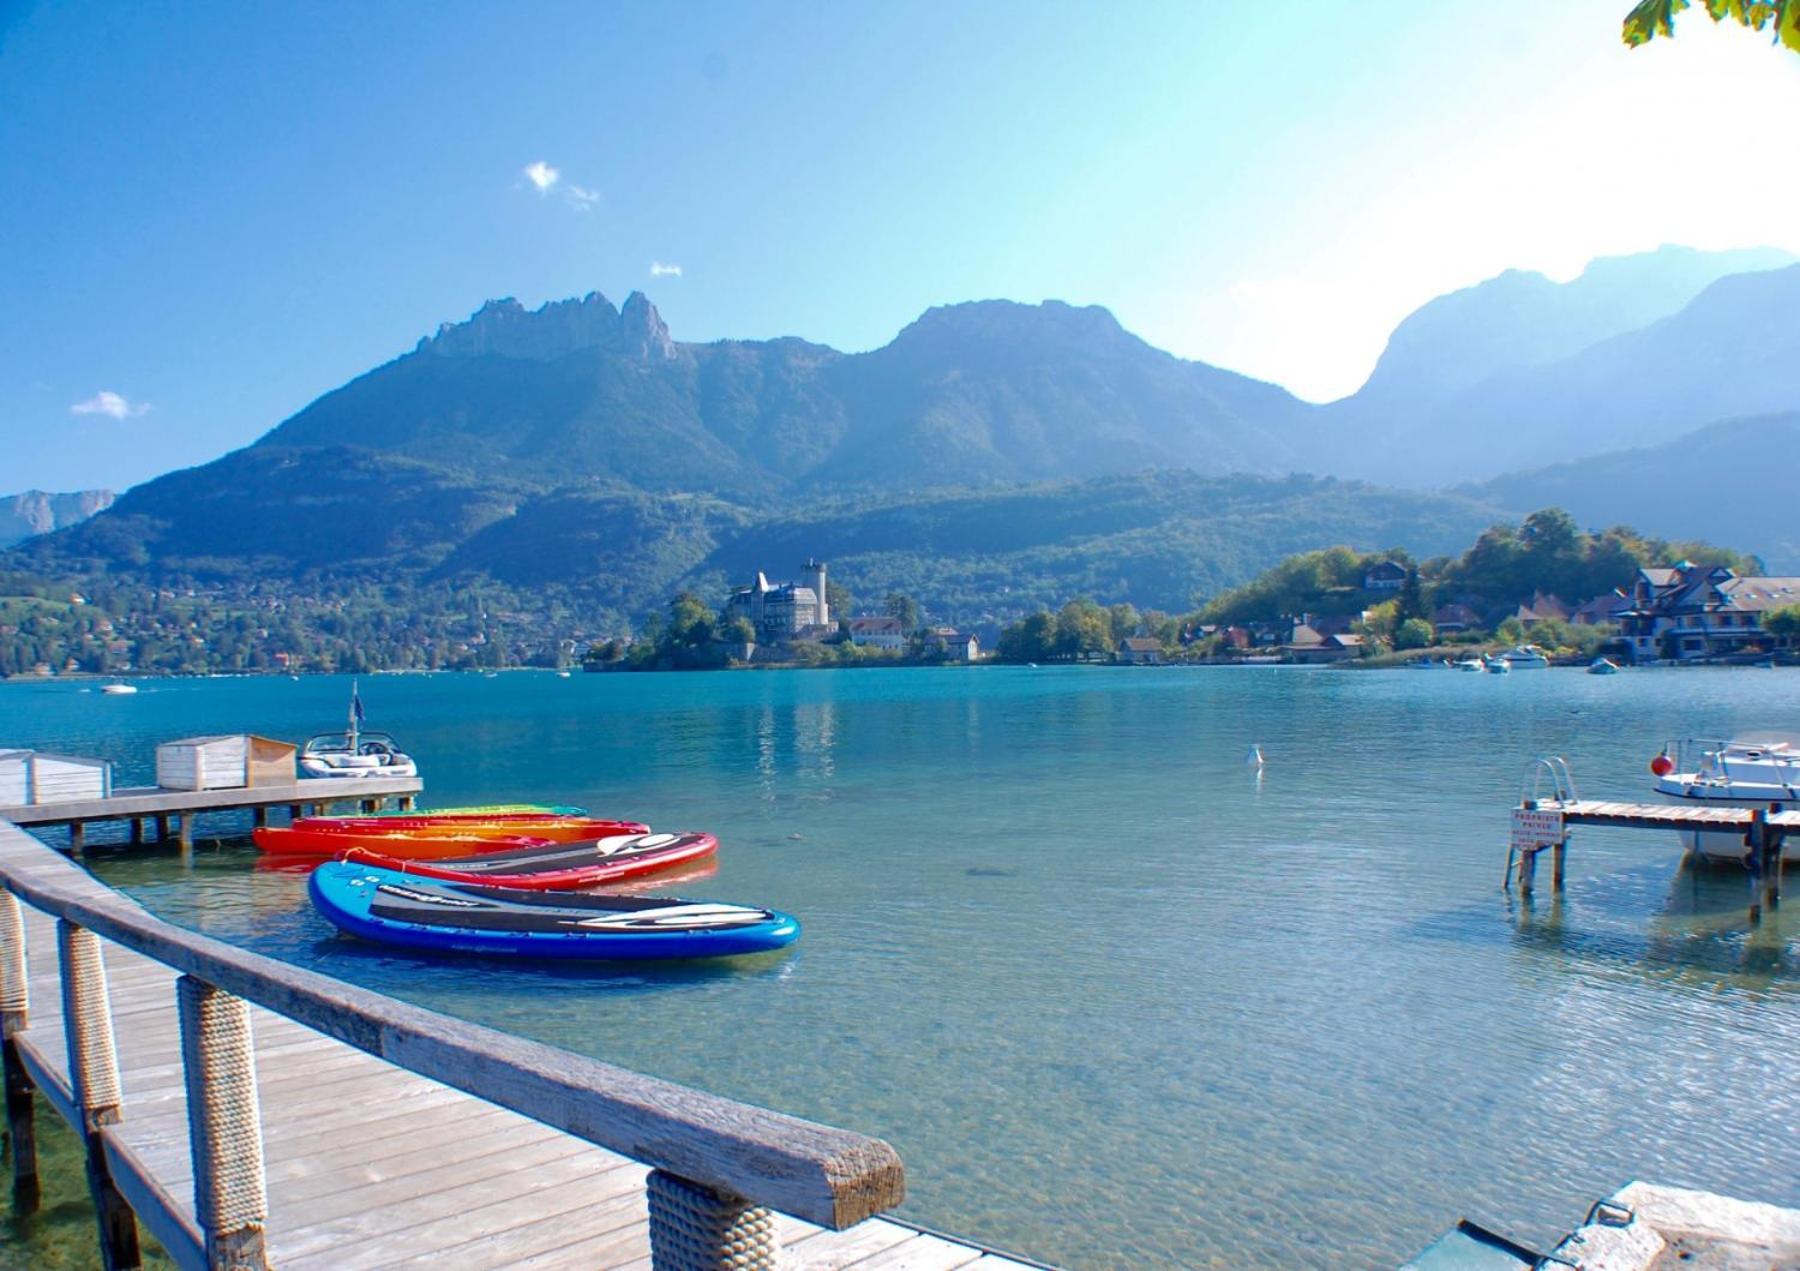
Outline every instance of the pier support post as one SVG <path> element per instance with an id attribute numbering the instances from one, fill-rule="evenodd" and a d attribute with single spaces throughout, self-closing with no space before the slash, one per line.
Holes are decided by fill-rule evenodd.
<path id="1" fill-rule="evenodd" d="M 1553 891 L 1560 894 L 1564 890 L 1566 838 L 1555 842 L 1552 846 Z"/>
<path id="2" fill-rule="evenodd" d="M 65 919 L 57 920 L 65 1035 L 74 1100 L 81 1112 L 89 1187 L 96 1213 L 104 1271 L 126 1271 L 141 1265 L 135 1217 L 110 1175 L 101 1134 L 104 1127 L 119 1121 L 122 1098 L 100 938 Z"/>
<path id="3" fill-rule="evenodd" d="M 646 1185 L 653 1271 L 759 1271 L 776 1267 L 778 1250 L 771 1211 L 751 1205 L 740 1197 L 724 1195 L 657 1168 L 649 1174 Z"/>
<path id="4" fill-rule="evenodd" d="M 166 842 L 169 836 L 169 817 L 165 815 L 157 815 L 155 819 L 156 842 Z"/>
<path id="5" fill-rule="evenodd" d="M 184 862 L 192 860 L 194 823 L 196 814 L 191 810 L 181 814 L 178 823 L 178 838 L 181 857 Z"/>
<path id="6" fill-rule="evenodd" d="M 245 1001 L 191 976 L 183 975 L 177 985 L 194 1186 L 195 1213 L 204 1238 L 207 1265 L 215 1271 L 261 1271 L 268 1266 L 264 1234 L 267 1212 L 264 1160 L 250 1015 Z"/>
<path id="7" fill-rule="evenodd" d="M 290 823 L 302 819 L 304 812 L 302 805 L 296 804 L 289 807 Z"/>
<path id="8" fill-rule="evenodd" d="M 70 849 L 73 854 L 80 855 L 84 852 L 85 844 L 85 823 L 78 821 L 70 822 L 69 832 L 70 838 Z"/>
<path id="9" fill-rule="evenodd" d="M 144 844 L 144 822 L 142 818 L 134 817 L 129 821 L 130 831 L 129 842 L 135 846 Z"/>
<path id="10" fill-rule="evenodd" d="M 400 811 L 409 812 L 413 810 L 415 805 L 415 800 L 413 795 L 401 795 L 397 801 L 397 806 Z"/>
<path id="11" fill-rule="evenodd" d="M 1518 869 L 1518 890 L 1522 897 L 1529 897 L 1534 890 L 1535 872 L 1539 848 L 1533 847 L 1521 849 Z"/>
<path id="12" fill-rule="evenodd" d="M 268 809 L 263 806 L 259 806 L 252 809 L 252 814 L 253 826 L 257 828 L 262 828 L 266 826 L 268 821 Z"/>
<path id="13" fill-rule="evenodd" d="M 0 1060 L 3 1064 L 7 1138 L 12 1158 L 12 1196 L 15 1215 L 28 1215 L 38 1210 L 40 1192 L 35 1141 L 34 1086 L 17 1051 L 16 1036 L 27 1027 L 29 1003 L 25 932 L 19 901 L 9 892 L 0 890 Z"/>

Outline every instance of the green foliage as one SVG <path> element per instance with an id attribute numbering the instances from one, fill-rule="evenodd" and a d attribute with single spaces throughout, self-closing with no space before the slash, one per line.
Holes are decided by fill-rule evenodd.
<path id="1" fill-rule="evenodd" d="M 1432 644 L 1434 633 L 1431 623 L 1423 618 L 1411 617 L 1401 622 L 1395 632 L 1393 641 L 1395 649 L 1404 650 L 1424 648 Z"/>
<path id="2" fill-rule="evenodd" d="M 1705 8 L 1715 23 L 1728 20 L 1758 32 L 1772 26 L 1774 41 L 1800 54 L 1800 0 L 1703 0 Z M 1688 8 L 1691 0 L 1641 0 L 1630 11 L 1623 23 L 1623 40 L 1630 47 L 1640 46 L 1657 37 L 1673 38 L 1675 16 Z"/>
<path id="3" fill-rule="evenodd" d="M 1791 605 L 1772 610 L 1765 615 L 1762 625 L 1764 630 L 1776 636 L 1789 637 L 1800 635 L 1800 605 Z"/>
<path id="4" fill-rule="evenodd" d="M 1196 617 L 1203 623 L 1236 623 L 1277 620 L 1284 616 L 1302 613 L 1337 615 L 1358 613 L 1370 603 L 1371 596 L 1361 588 L 1367 570 L 1386 559 L 1405 561 L 1404 554 L 1388 553 L 1360 554 L 1342 546 L 1290 556 L 1245 585 L 1230 589 L 1202 607 Z"/>
<path id="5" fill-rule="evenodd" d="M 902 636 L 910 637 L 920 624 L 920 607 L 914 598 L 902 592 L 892 592 L 887 595 L 883 608 L 885 615 L 896 619 L 900 622 Z"/>

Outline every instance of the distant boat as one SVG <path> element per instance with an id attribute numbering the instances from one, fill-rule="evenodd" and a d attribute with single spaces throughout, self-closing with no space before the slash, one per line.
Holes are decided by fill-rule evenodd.
<path id="1" fill-rule="evenodd" d="M 115 681 L 104 684 L 101 690 L 103 694 L 114 695 L 126 695 L 135 694 L 139 691 L 137 686 L 120 681 Z"/>
<path id="2" fill-rule="evenodd" d="M 1588 673 L 1598 675 L 1608 675 L 1617 674 L 1621 669 L 1619 665 L 1604 656 L 1598 658 L 1588 666 Z"/>
<path id="3" fill-rule="evenodd" d="M 1538 646 L 1528 644 L 1518 646 L 1499 656 L 1508 664 L 1510 669 L 1544 669 L 1550 667 L 1549 659 Z"/>
<path id="4" fill-rule="evenodd" d="M 1475 673 L 1483 673 L 1487 668 L 1483 660 L 1476 655 L 1462 659 L 1454 664 L 1456 670 Z"/>
<path id="5" fill-rule="evenodd" d="M 557 672 L 558 678 L 571 678 L 571 671 L 567 669 L 562 669 Z"/>
<path id="6" fill-rule="evenodd" d="M 1498 655 L 1486 659 L 1485 668 L 1488 673 L 1499 674 L 1509 673 L 1513 669 L 1508 660 L 1502 656 Z"/>

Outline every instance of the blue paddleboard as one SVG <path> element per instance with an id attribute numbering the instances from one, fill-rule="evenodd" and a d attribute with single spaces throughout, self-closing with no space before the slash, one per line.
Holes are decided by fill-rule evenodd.
<path id="1" fill-rule="evenodd" d="M 707 958 L 758 953 L 785 947 L 799 936 L 800 924 L 794 917 L 776 911 L 718 902 L 642 896 L 551 893 L 431 879 L 346 861 L 321 864 L 310 876 L 309 893 L 317 910 L 342 931 L 371 941 L 421 950 L 542 958 L 619 959 Z"/>

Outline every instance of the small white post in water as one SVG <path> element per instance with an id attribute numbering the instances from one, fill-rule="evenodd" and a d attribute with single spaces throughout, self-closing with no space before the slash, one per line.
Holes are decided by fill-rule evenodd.
<path id="1" fill-rule="evenodd" d="M 1245 756 L 1245 765 L 1260 769 L 1265 763 L 1264 757 L 1258 744 L 1252 743 Z"/>

